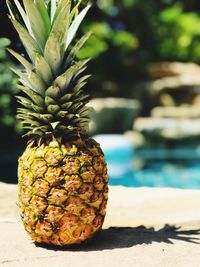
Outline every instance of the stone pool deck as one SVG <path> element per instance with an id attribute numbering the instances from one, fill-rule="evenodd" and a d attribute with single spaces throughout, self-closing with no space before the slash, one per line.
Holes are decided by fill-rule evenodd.
<path id="1" fill-rule="evenodd" d="M 66 248 L 36 247 L 25 232 L 19 220 L 18 211 L 16 204 L 17 200 L 17 189 L 16 185 L 7 185 L 0 182 L 0 227 L 1 231 L 0 246 L 0 266 L 11 267 L 47 267 L 51 266 L 60 267 L 126 267 L 200 267 L 200 190 L 189 190 L 146 188 L 136 188 L 110 187 L 109 201 L 108 206 L 107 215 L 104 226 L 104 230 L 95 237 L 87 244 L 70 248 Z"/>

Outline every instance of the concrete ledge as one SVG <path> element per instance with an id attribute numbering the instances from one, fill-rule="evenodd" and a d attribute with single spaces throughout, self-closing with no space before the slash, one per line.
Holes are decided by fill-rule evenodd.
<path id="1" fill-rule="evenodd" d="M 65 267 L 88 267 L 93 266 L 98 267 L 102 266 L 107 267 L 175 267 L 200 267 L 200 191 L 196 190 L 161 189 L 159 188 L 136 188 L 110 187 L 110 195 L 107 213 L 103 231 L 98 234 L 90 241 L 84 245 L 67 248 L 43 247 L 36 247 L 25 232 L 19 219 L 17 207 L 17 187 L 13 185 L 0 184 L 0 225 L 1 231 L 0 254 L 0 266 L 41 267 L 52 266 Z"/>

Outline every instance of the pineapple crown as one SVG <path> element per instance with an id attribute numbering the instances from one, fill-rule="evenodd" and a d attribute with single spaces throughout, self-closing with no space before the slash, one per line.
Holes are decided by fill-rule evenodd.
<path id="1" fill-rule="evenodd" d="M 85 69 L 89 59 L 81 60 L 77 60 L 77 53 L 89 38 L 92 33 L 87 33 L 72 46 L 72 42 L 80 25 L 87 13 L 91 5 L 89 4 L 79 13 L 80 0 L 73 6 L 71 0 L 23 0 L 22 4 L 17 0 L 6 0 L 10 15 L 10 19 L 14 26 L 27 52 L 29 60 L 12 50 L 8 49 L 11 54 L 23 65 L 23 68 L 12 70 L 18 75 L 20 84 L 18 86 L 25 96 L 17 96 L 18 101 L 22 106 L 18 111 L 17 117 L 21 122 L 22 126 L 26 131 L 26 135 L 31 139 L 40 139 L 54 137 L 59 138 L 70 132 L 83 132 L 87 130 L 89 122 L 89 116 L 93 109 L 86 105 L 89 100 L 89 96 L 84 92 L 83 87 L 90 75 L 84 76 L 80 76 Z"/>

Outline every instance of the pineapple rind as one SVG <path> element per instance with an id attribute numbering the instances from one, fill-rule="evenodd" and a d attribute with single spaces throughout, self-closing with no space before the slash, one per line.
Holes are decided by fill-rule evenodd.
<path id="1" fill-rule="evenodd" d="M 102 226 L 106 212 L 106 205 L 108 197 L 108 179 L 106 163 L 100 146 L 91 138 L 86 135 L 72 136 L 68 141 L 59 144 L 56 140 L 38 145 L 33 143 L 29 145 L 19 160 L 19 205 L 21 212 L 21 217 L 25 228 L 35 242 L 62 246 L 80 243 L 92 237 L 94 233 L 100 230 Z"/>
<path id="2" fill-rule="evenodd" d="M 80 25 L 91 5 L 89 4 L 79 12 L 80 1 L 74 6 L 74 1 L 68 0 L 41 0 L 37 1 L 33 0 L 12 1 L 6 0 L 10 14 L 10 18 L 26 50 L 28 58 L 13 51 L 9 50 L 14 57 L 25 67 L 13 70 L 19 77 L 19 88 L 24 96 L 17 96 L 18 101 L 22 107 L 18 108 L 17 118 L 21 121 L 22 126 L 29 141 L 29 145 L 19 160 L 18 176 L 19 180 L 19 205 L 23 222 L 26 230 L 36 242 L 58 245 L 66 245 L 79 243 L 91 237 L 96 231 L 100 230 L 105 216 L 108 190 L 108 180 L 106 164 L 99 145 L 85 134 L 88 129 L 92 108 L 87 106 L 90 97 L 84 90 L 84 86 L 91 75 L 82 75 L 85 70 L 89 59 L 78 60 L 77 53 L 92 34 L 88 33 L 75 43 L 74 38 Z"/>

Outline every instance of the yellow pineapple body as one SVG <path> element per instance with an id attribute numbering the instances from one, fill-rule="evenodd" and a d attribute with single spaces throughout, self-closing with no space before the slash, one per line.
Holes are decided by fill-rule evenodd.
<path id="1" fill-rule="evenodd" d="M 100 146 L 91 138 L 86 135 L 78 134 L 71 135 L 67 140 L 61 143 L 55 140 L 39 143 L 30 143 L 22 156 L 19 160 L 18 177 L 19 175 L 19 205 L 24 226 L 27 231 L 31 236 L 33 240 L 39 243 L 46 243 L 60 246 L 80 243 L 85 240 L 91 238 L 94 233 L 101 229 L 106 212 L 105 212 L 108 195 L 108 180 L 106 163 Z"/>

